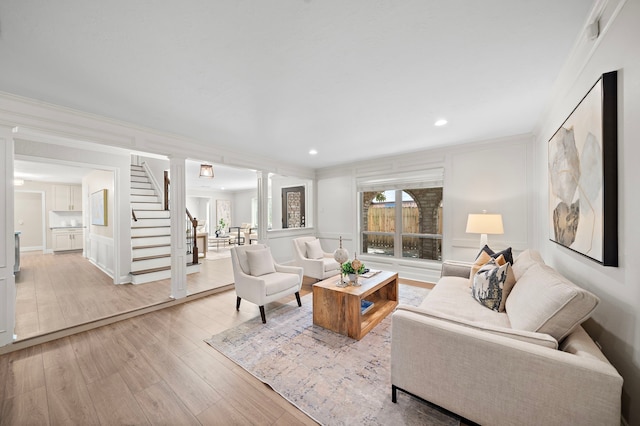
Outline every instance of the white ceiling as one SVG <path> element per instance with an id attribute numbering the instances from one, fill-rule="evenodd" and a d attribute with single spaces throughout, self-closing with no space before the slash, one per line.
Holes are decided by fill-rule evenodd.
<path id="1" fill-rule="evenodd" d="M 0 90 L 106 116 L 189 137 L 206 144 L 260 155 L 274 160 L 315 168 L 407 151 L 530 132 L 543 111 L 551 87 L 586 20 L 592 0 L 446 0 L 294 0 L 246 1 L 195 0 L 178 2 L 143 0 L 88 1 L 84 0 L 49 1 L 23 0 L 0 2 Z M 445 127 L 432 126 L 442 116 L 450 121 Z M 307 154 L 312 147 L 320 151 L 314 158 Z"/>

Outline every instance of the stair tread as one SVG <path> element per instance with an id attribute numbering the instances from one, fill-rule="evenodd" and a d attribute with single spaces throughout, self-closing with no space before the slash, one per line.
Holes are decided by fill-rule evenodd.
<path id="1" fill-rule="evenodd" d="M 169 270 L 171 269 L 170 265 L 165 267 L 160 267 L 137 271 L 131 271 L 130 274 L 133 275 L 140 275 L 149 273 L 158 272 Z"/>
<path id="2" fill-rule="evenodd" d="M 146 269 L 147 270 L 134 271 L 130 272 L 130 274 L 135 276 L 137 275 L 141 275 L 150 273 L 159 272 L 170 270 L 171 270 L 171 266 L 165 266 L 167 267 L 162 267 Z M 188 267 L 196 265 L 199 265 L 200 263 L 193 264 L 195 263 L 191 262 L 190 262 L 185 265 Z"/>
<path id="3" fill-rule="evenodd" d="M 157 259 L 161 259 L 169 257 L 171 257 L 171 256 L 170 252 L 169 254 L 162 254 L 158 255 L 146 256 L 134 258 L 133 257 L 132 261 L 140 261 Z"/>
<path id="4" fill-rule="evenodd" d="M 131 248 L 136 249 L 145 249 L 154 248 L 165 247 L 169 247 L 172 245 L 168 244 L 157 244 L 156 245 L 152 245 L 136 246 Z"/>
<path id="5" fill-rule="evenodd" d="M 132 239 L 137 238 L 147 238 L 164 237 L 169 237 L 172 235 L 170 234 L 159 234 L 155 235 L 139 236 L 131 236 Z"/>

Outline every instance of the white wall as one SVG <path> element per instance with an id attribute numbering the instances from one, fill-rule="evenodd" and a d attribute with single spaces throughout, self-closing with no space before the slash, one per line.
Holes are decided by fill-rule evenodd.
<path id="1" fill-rule="evenodd" d="M 234 194 L 232 203 L 233 207 L 232 211 L 233 223 L 239 226 L 243 223 L 250 223 L 254 226 L 258 224 L 252 223 L 251 206 L 252 208 L 252 199 L 257 198 L 257 188 L 244 191 L 236 191 Z"/>
<path id="2" fill-rule="evenodd" d="M 115 192 L 113 171 L 95 170 L 83 177 L 83 191 L 86 191 L 83 198 L 88 201 L 85 205 L 84 217 L 85 231 L 86 236 L 85 241 L 85 254 L 88 259 L 111 277 L 115 277 L 115 258 L 116 254 L 115 245 L 114 230 L 119 219 L 113 215 L 116 213 L 115 206 L 115 201 L 118 195 Z M 96 225 L 91 224 L 91 213 L 90 198 L 93 193 L 103 189 L 107 190 L 107 222 L 106 226 Z M 130 252 L 130 242 L 127 247 Z M 121 248 L 124 249 L 124 243 Z"/>
<path id="3" fill-rule="evenodd" d="M 319 170 L 317 175 L 318 207 L 318 234 L 326 251 L 333 251 L 338 245 L 338 237 L 343 236 L 343 246 L 348 249 L 352 258 L 355 249 L 361 245 L 358 230 L 358 210 L 355 178 L 362 176 L 393 176 L 399 173 L 445 167 L 443 196 L 444 216 L 443 259 L 473 261 L 479 248 L 480 235 L 465 233 L 467 215 L 484 210 L 502 214 L 505 230 L 504 235 L 490 237 L 489 241 L 492 248 L 500 249 L 511 246 L 517 253 L 532 244 L 532 217 L 530 213 L 532 185 L 531 136 L 517 136 L 389 157 L 378 160 Z M 435 262 L 375 257 L 364 255 L 359 255 L 367 265 L 376 268 L 396 270 L 405 278 L 435 282 L 440 275 L 440 264 Z"/>
<path id="4" fill-rule="evenodd" d="M 597 41 L 589 41 L 583 36 L 578 40 L 574 56 L 570 57 L 557 82 L 550 106 L 536 131 L 537 217 L 537 241 L 545 260 L 579 285 L 595 293 L 602 300 L 592 318 L 584 325 L 590 335 L 599 342 L 605 354 L 624 378 L 623 405 L 622 414 L 629 424 L 640 424 L 640 317 L 639 313 L 640 293 L 640 228 L 637 224 L 637 216 L 640 211 L 640 168 L 637 163 L 640 156 L 640 57 L 637 50 L 640 39 L 640 0 L 607 1 L 600 27 L 604 32 Z M 548 240 L 547 219 L 548 192 L 547 171 L 547 142 L 602 73 L 618 69 L 618 171 L 619 267 L 604 267 Z M 616 6 L 624 4 L 616 18 Z"/>

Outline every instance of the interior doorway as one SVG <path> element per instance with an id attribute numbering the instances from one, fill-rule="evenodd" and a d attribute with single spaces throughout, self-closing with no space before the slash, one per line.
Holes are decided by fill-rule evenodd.
<path id="1" fill-rule="evenodd" d="M 33 191 L 16 189 L 14 195 L 14 230 L 20 233 L 21 251 L 25 252 L 30 251 L 44 251 L 46 246 L 45 199 L 45 195 L 44 191 Z"/>

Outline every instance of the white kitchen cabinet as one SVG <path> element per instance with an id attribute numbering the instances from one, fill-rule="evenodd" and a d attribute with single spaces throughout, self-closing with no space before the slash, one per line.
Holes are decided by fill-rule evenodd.
<path id="1" fill-rule="evenodd" d="M 82 187 L 79 185 L 53 185 L 53 210 L 62 211 L 82 211 Z"/>
<path id="2" fill-rule="evenodd" d="M 60 229 L 54 229 L 52 232 L 52 239 L 53 251 L 79 250 L 83 248 L 83 231 L 76 229 L 72 230 Z"/>

